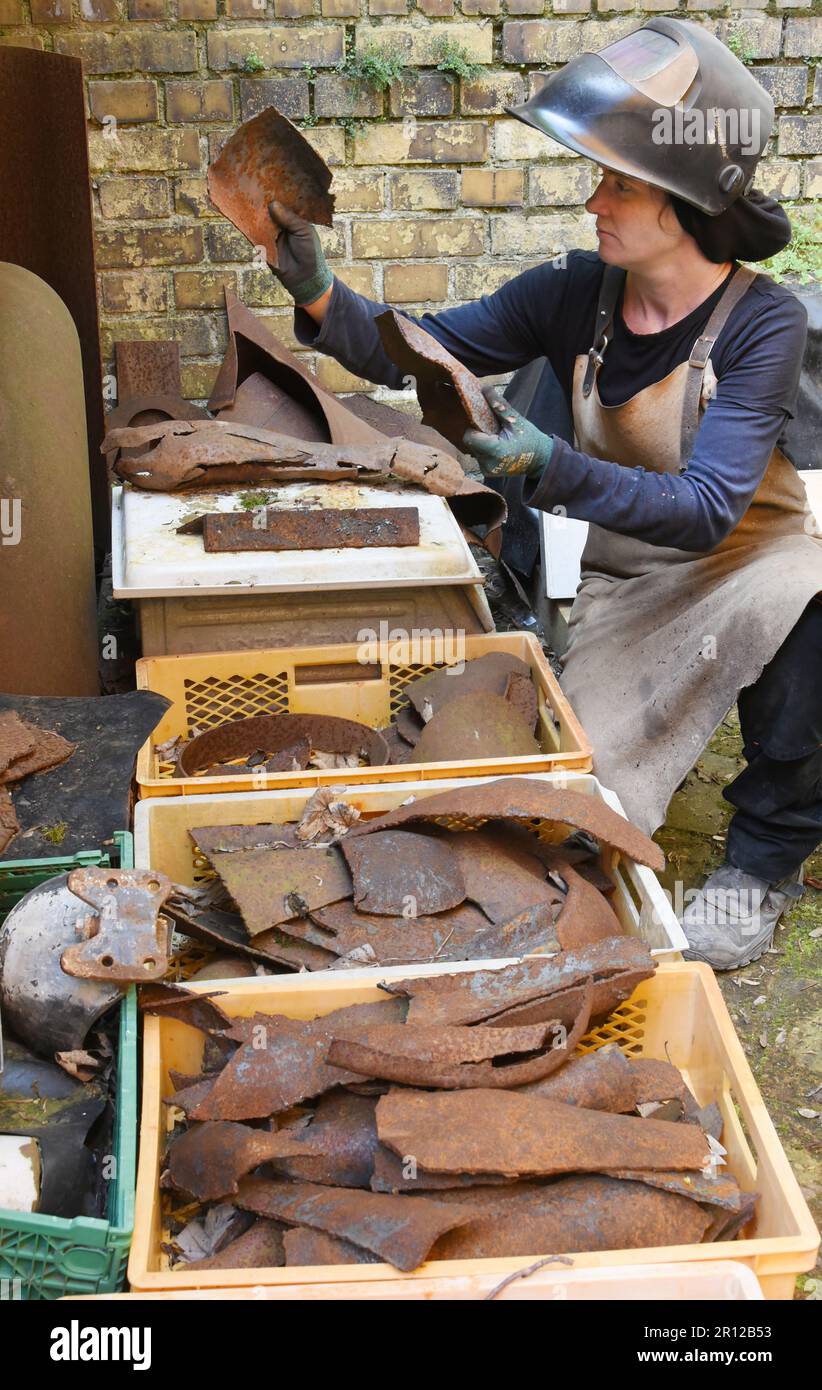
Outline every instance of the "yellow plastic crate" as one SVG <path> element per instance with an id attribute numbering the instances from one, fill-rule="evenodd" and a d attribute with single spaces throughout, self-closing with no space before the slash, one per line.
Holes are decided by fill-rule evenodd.
<path id="1" fill-rule="evenodd" d="M 430 662 L 393 660 L 390 641 L 380 651 L 349 644 L 256 651 L 145 658 L 137 662 L 137 685 L 168 697 L 173 703 L 137 757 L 137 781 L 141 797 L 204 794 L 337 784 L 342 778 L 349 784 L 423 780 L 447 777 L 591 769 L 593 749 L 551 670 L 535 636 L 516 632 L 458 637 L 454 632 L 417 642 L 423 650 L 404 654 L 431 657 Z M 226 777 L 174 778 L 174 764 L 160 760 L 154 746 L 241 717 L 275 713 L 326 714 L 356 720 L 376 728 L 384 726 L 408 701 L 405 691 L 409 682 L 444 665 L 494 652 L 506 652 L 528 662 L 538 693 L 540 755 L 492 760 L 482 759 L 406 765 L 289 772 L 242 772 Z"/>
<path id="2" fill-rule="evenodd" d="M 574 1269 L 738 1261 L 755 1271 L 766 1299 L 791 1299 L 797 1274 L 813 1269 L 820 1237 L 758 1090 L 711 968 L 698 963 L 666 963 L 580 1045 L 587 1051 L 614 1041 L 629 1055 L 668 1060 L 681 1069 L 701 1105 L 716 1101 L 722 1113 L 728 1167 L 744 1189 L 759 1191 L 760 1199 L 751 1235 L 747 1239 L 706 1244 L 571 1254 Z M 397 1290 L 413 1289 L 416 1282 L 492 1276 L 496 1282 L 553 1252 L 534 1250 L 512 1258 L 428 1262 L 406 1275 L 385 1264 L 201 1271 L 171 1268 L 161 1245 L 170 1238 L 158 1184 L 162 1151 L 177 1112 L 162 1101 L 174 1093 L 168 1075 L 170 1067 L 188 1075 L 200 1070 L 205 1035 L 181 1022 L 147 1015 L 144 1032 L 143 1102 L 135 1229 L 128 1273 L 130 1286 L 137 1291 L 298 1287 L 334 1284 L 341 1294 L 353 1287 L 360 1297 L 390 1281 Z M 224 982 L 219 1004 L 231 1016 L 246 1017 L 258 1012 L 308 1019 L 348 1005 L 384 999 L 378 981 L 454 972 L 456 967 L 439 964 L 412 968 L 369 969 Z M 191 987 L 200 990 L 214 987 L 211 983 Z"/>

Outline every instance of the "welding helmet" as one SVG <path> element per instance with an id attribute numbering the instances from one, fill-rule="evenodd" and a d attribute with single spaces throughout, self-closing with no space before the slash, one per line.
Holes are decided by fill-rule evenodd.
<path id="1" fill-rule="evenodd" d="M 506 108 L 512 115 L 605 168 L 650 183 L 713 217 L 724 211 L 752 187 L 754 173 L 774 124 L 773 100 L 729 49 L 705 28 L 691 22 L 659 17 L 596 53 L 586 53 L 569 61 L 524 105 Z"/>

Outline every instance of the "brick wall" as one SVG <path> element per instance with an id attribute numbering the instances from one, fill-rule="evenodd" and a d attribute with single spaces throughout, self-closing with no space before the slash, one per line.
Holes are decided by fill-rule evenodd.
<path id="1" fill-rule="evenodd" d="M 208 396 L 225 343 L 222 287 L 228 283 L 292 345 L 290 303 L 267 270 L 253 264 L 246 240 L 208 204 L 206 167 L 234 126 L 272 102 L 297 122 L 333 170 L 338 213 L 333 229 L 321 231 L 331 266 L 355 290 L 421 311 L 471 299 L 564 248 L 595 245 L 582 205 L 592 190 L 592 166 L 503 113 L 504 105 L 523 100 L 539 86 L 542 75 L 584 50 L 598 48 L 636 27 L 644 13 L 661 12 L 698 18 L 734 46 L 773 95 L 780 117 L 758 183 L 775 196 L 792 201 L 822 197 L 822 0 L 751 0 L 744 10 L 713 5 L 710 0 L 645 0 L 544 0 L 0 0 L 0 42 L 35 46 L 81 57 L 86 74 L 104 360 L 118 338 L 178 338 L 182 344 L 185 393 L 198 400 Z M 339 72 L 347 37 L 357 44 L 402 43 L 417 74 L 383 94 L 357 94 Z M 454 39 L 483 70 L 475 81 L 453 80 L 435 69 L 437 40 Z M 366 385 L 321 356 L 315 365 L 323 381 L 334 390 L 362 389 Z"/>

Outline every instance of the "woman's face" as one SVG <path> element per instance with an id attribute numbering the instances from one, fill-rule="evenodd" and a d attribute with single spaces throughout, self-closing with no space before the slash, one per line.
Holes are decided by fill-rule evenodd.
<path id="1" fill-rule="evenodd" d="M 680 225 L 666 193 L 643 182 L 606 169 L 600 169 L 600 181 L 593 194 L 585 204 L 586 210 L 596 216 L 596 229 L 599 240 L 599 254 L 602 261 L 628 270 L 640 267 L 675 252 L 686 235 Z"/>

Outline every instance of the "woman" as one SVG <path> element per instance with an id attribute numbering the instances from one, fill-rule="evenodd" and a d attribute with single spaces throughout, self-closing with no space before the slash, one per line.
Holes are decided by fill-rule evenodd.
<path id="1" fill-rule="evenodd" d="M 621 797 L 627 814 L 650 831 L 662 823 L 669 798 L 738 697 L 747 767 L 724 794 L 737 808 L 727 837 L 727 859 L 682 916 L 693 957 L 726 969 L 749 963 L 767 949 L 780 913 L 801 892 L 802 864 L 822 840 L 822 589 L 822 546 L 799 477 L 776 443 L 793 410 L 806 334 L 806 312 L 790 291 L 738 264 L 767 258 L 788 243 L 791 225 L 780 207 L 752 188 L 753 175 L 773 124 L 773 104 L 745 67 L 700 25 L 655 18 L 626 39 L 567 64 L 515 115 L 599 164 L 602 179 L 586 206 L 596 217 L 599 252 L 571 252 L 564 267 L 551 262 L 517 276 L 492 296 L 419 320 L 458 359 L 478 375 L 500 374 L 546 356 L 572 409 L 576 448 L 535 428 L 490 387 L 486 394 L 501 424 L 498 435 L 469 432 L 463 442 L 489 477 L 524 473 L 526 502 L 590 522 L 562 683 L 595 746 L 595 770 Z M 276 203 L 280 279 L 295 297 L 297 336 L 372 381 L 400 387 L 403 376 L 383 351 L 373 317 L 383 309 L 332 279 L 313 228 Z"/>

